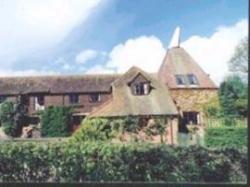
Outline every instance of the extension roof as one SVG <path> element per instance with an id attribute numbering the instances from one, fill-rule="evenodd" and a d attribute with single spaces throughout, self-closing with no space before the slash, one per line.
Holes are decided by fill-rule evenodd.
<path id="1" fill-rule="evenodd" d="M 217 88 L 213 81 L 212 81 L 207 73 L 205 73 L 195 60 L 181 47 L 178 46 L 176 47 L 169 48 L 166 55 L 159 70 L 158 75 L 159 79 L 171 89 L 186 88 L 191 88 L 189 87 L 200 89 L 198 88 L 202 88 L 217 89 Z M 175 75 L 178 74 L 193 74 L 197 77 L 198 83 L 199 84 L 195 87 L 189 85 L 181 86 L 177 85 Z"/>
<path id="2" fill-rule="evenodd" d="M 112 83 L 112 90 L 113 97 L 108 101 L 102 105 L 92 112 L 89 116 L 92 117 L 115 117 L 133 115 L 135 116 L 140 115 L 177 115 L 178 113 L 175 105 L 170 95 L 168 90 L 165 85 L 164 85 L 158 81 L 156 76 L 147 73 L 136 67 L 132 67 L 122 76 Z M 139 74 L 146 78 L 150 83 L 151 89 L 148 95 L 133 95 L 130 88 L 129 83 Z"/>
<path id="3" fill-rule="evenodd" d="M 117 74 L 108 75 L 100 74 L 93 74 L 91 75 L 67 76 L 48 76 L 14 77 L 0 77 L 0 95 L 14 95 L 22 93 L 24 94 L 35 93 L 50 93 L 55 94 L 60 93 L 58 94 L 65 93 L 80 93 L 103 92 L 107 92 L 111 91 L 111 83 L 119 77 L 121 76 Z"/>

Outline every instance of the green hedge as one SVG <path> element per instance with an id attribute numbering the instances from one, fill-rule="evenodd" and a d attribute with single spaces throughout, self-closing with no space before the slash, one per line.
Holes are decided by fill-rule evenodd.
<path id="1" fill-rule="evenodd" d="M 229 149 L 215 150 L 209 150 L 205 148 L 192 146 L 186 148 L 176 147 L 172 147 L 162 144 L 148 144 L 144 143 L 124 144 L 120 143 L 116 144 L 101 142 L 87 142 L 83 143 L 76 143 L 72 144 L 68 143 L 42 143 L 38 144 L 34 143 L 6 143 L 0 144 L 0 182 L 42 182 L 46 181 L 55 182 L 63 182 L 102 181 L 155 181 L 178 182 L 246 182 L 247 169 L 246 165 L 247 161 L 247 155 L 246 150 Z"/>
<path id="2" fill-rule="evenodd" d="M 205 145 L 212 148 L 215 147 L 246 147 L 247 145 L 247 127 L 210 127 L 205 129 Z"/>

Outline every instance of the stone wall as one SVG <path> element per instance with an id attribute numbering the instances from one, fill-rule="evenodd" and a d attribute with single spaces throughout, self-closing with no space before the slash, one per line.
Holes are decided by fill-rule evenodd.
<path id="1" fill-rule="evenodd" d="M 202 111 L 203 108 L 212 98 L 217 97 L 218 97 L 218 90 L 216 89 L 197 89 L 193 88 L 195 89 L 171 89 L 170 92 L 172 97 L 180 111 L 181 116 L 183 111 L 188 112 L 199 112 L 199 119 L 201 124 L 205 123 L 204 122 L 205 117 L 203 112 Z"/>
<path id="2" fill-rule="evenodd" d="M 216 89 L 171 89 L 170 92 L 172 97 L 176 103 L 179 108 L 183 111 L 201 111 L 203 105 L 210 101 L 210 99 L 215 98 L 213 97 L 218 97 L 218 90 Z"/>

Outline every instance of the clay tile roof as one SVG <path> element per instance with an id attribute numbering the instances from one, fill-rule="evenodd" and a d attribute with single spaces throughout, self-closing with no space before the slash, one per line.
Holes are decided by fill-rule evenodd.
<path id="1" fill-rule="evenodd" d="M 0 95 L 13 95 L 21 93 L 48 93 L 46 92 L 53 93 L 69 93 L 74 92 L 79 93 L 102 92 L 106 92 L 110 91 L 112 82 L 117 79 L 121 75 L 115 74 L 110 75 L 106 74 L 94 74 L 90 75 L 66 76 L 48 76 L 14 77 L 0 77 Z"/>
<path id="2" fill-rule="evenodd" d="M 194 60 L 183 48 L 179 47 L 174 47 L 170 49 L 168 49 L 167 53 L 159 70 L 158 75 L 159 79 L 164 83 L 170 88 L 172 89 L 177 88 L 189 88 L 190 86 L 191 85 L 186 85 L 181 87 L 177 85 L 175 75 L 177 74 L 181 74 L 185 75 L 190 74 L 194 74 L 198 80 L 198 84 L 196 88 L 210 88 L 215 89 L 217 88 L 213 81 L 210 78 L 208 74 L 204 72 L 202 68 Z"/>
<path id="3" fill-rule="evenodd" d="M 113 95 L 112 99 L 102 105 L 91 113 L 90 112 L 90 117 L 115 117 L 131 115 L 177 115 L 178 113 L 175 105 L 172 99 L 166 86 L 161 83 L 154 75 L 147 73 L 136 67 L 132 67 L 122 76 L 112 83 Z M 144 76 L 150 83 L 151 89 L 148 95 L 144 95 L 136 96 L 132 94 L 131 89 L 128 84 L 131 80 L 138 75 L 138 73 Z"/>

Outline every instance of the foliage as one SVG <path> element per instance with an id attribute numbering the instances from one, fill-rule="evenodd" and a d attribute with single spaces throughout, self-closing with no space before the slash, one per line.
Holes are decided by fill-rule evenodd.
<path id="1" fill-rule="evenodd" d="M 123 131 L 136 133 L 139 129 L 138 122 L 139 124 L 139 117 L 131 116 L 126 116 L 124 120 L 124 122 Z"/>
<path id="2" fill-rule="evenodd" d="M 211 118 L 211 117 L 213 118 L 222 116 L 221 115 L 221 108 L 220 106 L 218 97 L 217 96 L 212 98 L 204 105 L 203 104 L 203 109 L 204 113 L 207 118 Z"/>
<path id="3" fill-rule="evenodd" d="M 0 106 L 0 120 L 3 127 L 4 132 L 8 135 L 14 137 L 20 136 L 20 135 L 22 131 L 22 127 L 28 123 L 27 108 L 24 104 L 22 100 L 20 95 L 19 98 L 16 103 L 15 103 L 8 101 L 3 102 Z"/>
<path id="4" fill-rule="evenodd" d="M 29 143 L 14 143 L 0 144 L 0 182 L 72 182 L 95 181 L 155 181 L 159 182 L 163 181 L 170 182 L 246 182 L 247 170 L 246 166 L 247 156 L 247 150 L 227 149 L 210 150 L 205 148 L 192 146 L 186 148 L 172 147 L 162 144 L 135 143 L 131 144 L 114 144 L 102 142 L 82 142 L 80 143 L 55 143 L 49 144 L 45 143 L 41 144 Z"/>
<path id="5" fill-rule="evenodd" d="M 8 135 L 13 136 L 15 136 L 16 129 L 14 125 L 14 120 L 13 115 L 14 107 L 13 103 L 8 101 L 4 101 L 0 106 L 0 118 L 1 124 L 3 127 L 4 132 Z"/>
<path id="6" fill-rule="evenodd" d="M 20 136 L 22 132 L 22 127 L 27 124 L 27 120 L 28 120 L 26 108 L 20 100 L 19 99 L 17 103 L 14 103 L 10 101 L 4 101 L 0 106 L 0 117 L 1 123 L 3 127 L 4 132 L 8 135 L 14 137 Z"/>
<path id="7" fill-rule="evenodd" d="M 104 141 L 110 139 L 111 139 L 116 135 L 119 130 L 120 126 L 122 126 L 122 121 L 118 120 L 109 120 L 102 118 L 95 118 L 91 119 L 87 118 L 82 122 L 82 127 L 75 133 L 73 138 L 77 140 L 78 141 L 97 141 L 99 140 Z"/>
<path id="8" fill-rule="evenodd" d="M 41 128 L 42 136 L 47 137 L 62 137 L 69 136 L 71 131 L 72 111 L 73 110 L 69 107 L 63 107 L 55 106 L 51 106 L 42 111 L 41 118 L 42 127 Z"/>
<path id="9" fill-rule="evenodd" d="M 163 136 L 166 132 L 166 120 L 163 118 L 157 117 L 159 118 L 155 117 L 157 118 L 154 118 L 154 122 L 147 128 L 146 127 L 146 132 L 149 136 L 160 135 L 161 139 L 161 143 L 165 142 L 164 141 L 163 138 Z"/>
<path id="10" fill-rule="evenodd" d="M 154 118 L 154 122 L 153 124 L 146 127 L 144 123 L 142 123 L 143 119 L 135 116 L 128 116 L 124 118 L 86 118 L 84 119 L 80 128 L 73 136 L 73 139 L 76 139 L 78 141 L 95 141 L 99 140 L 104 141 L 108 140 L 117 139 L 122 140 L 125 133 L 128 135 L 129 134 L 132 139 L 132 140 L 136 141 L 138 139 L 137 136 L 141 131 L 145 133 L 149 136 L 161 135 L 161 140 L 163 143 L 163 135 L 166 131 L 166 127 L 165 120 L 159 117 L 158 118 Z"/>
<path id="11" fill-rule="evenodd" d="M 246 37 L 242 39 L 236 48 L 234 54 L 230 60 L 229 63 L 229 69 L 233 72 L 240 72 L 246 74 L 248 73 L 248 37 Z"/>
<path id="12" fill-rule="evenodd" d="M 239 77 L 234 75 L 235 76 L 229 76 L 225 81 L 221 83 L 219 91 L 219 97 L 220 103 L 222 110 L 223 115 L 227 117 L 235 117 L 239 116 L 243 117 L 247 117 L 247 85 L 244 83 L 242 81 Z"/>
<path id="13" fill-rule="evenodd" d="M 206 128 L 205 133 L 205 143 L 207 147 L 213 147 L 211 148 L 218 147 L 242 147 L 246 147 L 247 145 L 247 127 L 234 127 L 236 126 L 227 127 L 223 126 L 225 127 L 212 127 Z"/>

